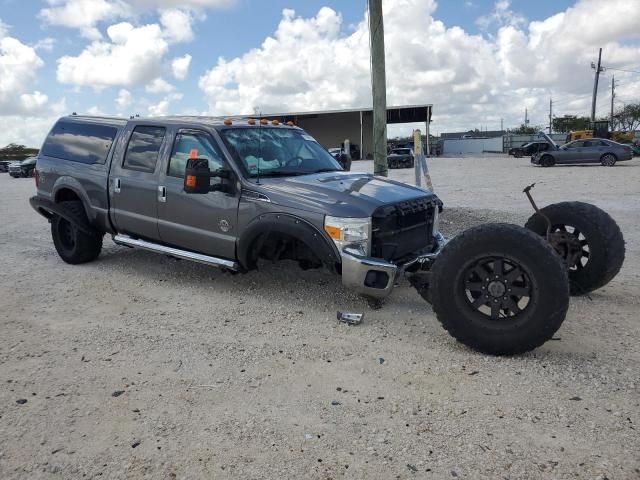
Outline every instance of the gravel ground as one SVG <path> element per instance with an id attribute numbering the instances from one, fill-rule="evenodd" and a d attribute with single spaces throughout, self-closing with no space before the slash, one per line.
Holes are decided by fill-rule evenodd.
<path id="1" fill-rule="evenodd" d="M 433 183 L 448 208 L 442 226 L 448 234 L 485 221 L 525 222 L 531 210 L 521 191 L 525 183 L 540 182 L 533 192 L 541 205 L 571 199 L 590 201 L 608 210 L 620 224 L 627 241 L 627 263 L 617 278 L 589 298 L 573 298 L 567 319 L 553 341 L 528 354 L 509 358 L 484 357 L 456 343 L 439 325 L 430 308 L 405 281 L 379 310 L 371 311 L 361 298 L 343 290 L 337 278 L 320 271 L 302 272 L 290 263 L 269 265 L 249 275 L 231 275 L 212 268 L 116 246 L 108 239 L 99 260 L 82 266 L 65 265 L 55 253 L 46 221 L 31 210 L 26 199 L 34 192 L 33 181 L 0 175 L 0 244 L 3 250 L 0 277 L 0 479 L 148 478 L 153 479 L 236 478 L 343 478 L 640 479 L 640 356 L 639 337 L 640 162 L 636 160 L 615 166 L 532 168 L 526 159 L 495 157 L 440 158 L 430 161 Z M 366 312 L 363 324 L 351 328 L 334 320 L 337 309 Z M 410 181 L 411 170 L 395 170 L 390 177 Z M 371 170 L 371 162 L 355 162 L 354 169 Z"/>

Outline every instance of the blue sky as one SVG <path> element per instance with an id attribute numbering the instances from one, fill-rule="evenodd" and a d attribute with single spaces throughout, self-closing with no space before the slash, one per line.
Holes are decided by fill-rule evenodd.
<path id="1" fill-rule="evenodd" d="M 23 58 L 33 74 L 0 89 L 0 127 L 21 118 L 47 118 L 72 111 L 117 114 L 209 113 L 214 114 L 245 113 L 253 107 L 286 111 L 368 106 L 368 54 L 361 27 L 366 9 L 366 1 L 214 0 L 48 0 L 36 1 L 0 0 L 0 39 L 10 36 L 35 53 L 35 59 L 26 50 L 14 51 L 12 58 Z M 597 45 L 607 45 L 606 59 L 617 67 L 636 68 L 631 59 L 638 51 L 638 30 L 640 9 L 628 10 L 633 18 L 604 36 L 592 23 L 593 32 L 584 30 L 580 22 L 602 10 L 600 29 L 605 28 L 609 11 L 634 2 L 614 0 L 608 2 L 557 0 L 440 0 L 435 8 L 432 0 L 387 0 L 384 6 L 394 9 L 386 15 L 389 103 L 434 103 L 438 130 L 473 128 L 496 128 L 501 118 L 509 125 L 516 126 L 525 107 L 536 121 L 542 122 L 548 99 L 554 95 L 567 113 L 580 112 L 588 102 L 590 80 L 589 61 L 597 55 Z M 127 44 L 141 49 L 133 61 L 117 50 L 109 28 L 116 25 L 123 42 L 138 34 L 141 40 Z M 160 18 L 163 10 L 181 15 L 190 34 L 181 39 Z M 14 126 L 0 134 L 0 144 L 12 135 L 24 140 L 37 141 L 45 126 L 21 130 Z M 622 93 L 630 102 L 638 96 L 638 76 L 620 74 Z M 172 74 L 171 60 L 188 55 L 192 58 L 184 79 Z M 100 16 L 83 26 L 81 5 L 87 18 L 104 5 L 117 5 L 120 13 Z M 118 78 L 111 73 L 128 60 L 128 75 Z M 551 81 L 536 66 L 544 63 L 553 72 Z M 268 36 L 276 39 L 273 49 L 262 47 Z M 576 52 L 558 52 L 564 44 L 576 46 Z M 68 3 L 70 10 L 46 15 L 43 11 L 64 8 Z M 287 59 L 300 57 L 300 73 Z M 156 26 L 154 32 L 136 30 L 146 25 Z M 127 95 L 118 106 L 115 101 L 124 89 Z M 294 9 L 296 14 L 283 15 L 284 9 Z M 145 51 L 144 42 L 158 44 Z M 571 79 L 571 71 L 580 77 L 579 83 Z M 561 21 L 550 18 L 565 11 Z M 135 61 L 151 59 L 137 68 Z M 220 64 L 220 56 L 231 64 Z M 104 68 L 104 76 L 94 70 Z"/>

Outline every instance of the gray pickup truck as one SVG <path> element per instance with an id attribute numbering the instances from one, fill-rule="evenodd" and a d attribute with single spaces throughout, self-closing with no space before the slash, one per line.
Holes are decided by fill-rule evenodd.
<path id="1" fill-rule="evenodd" d="M 605 213 L 589 204 L 554 204 L 533 215 L 526 228 L 508 224 L 488 224 L 473 228 L 447 242 L 437 229 L 442 203 L 433 192 L 369 174 L 344 171 L 337 161 L 307 133 L 296 126 L 263 119 L 218 119 L 203 117 L 111 118 L 73 115 L 59 119 L 47 137 L 39 154 L 35 176 L 37 194 L 29 200 L 33 208 L 50 221 L 53 243 L 62 260 L 75 265 L 98 258 L 105 233 L 116 243 L 245 273 L 255 269 L 259 258 L 296 260 L 303 269 L 325 267 L 341 276 L 344 286 L 376 300 L 388 296 L 403 274 L 432 307 L 441 323 L 458 340 L 475 349 L 492 354 L 512 354 L 532 350 L 549 339 L 565 319 L 570 293 L 583 293 L 602 286 L 616 275 L 624 256 L 624 241 L 614 221 Z M 607 228 L 607 245 L 603 245 L 602 226 Z"/>

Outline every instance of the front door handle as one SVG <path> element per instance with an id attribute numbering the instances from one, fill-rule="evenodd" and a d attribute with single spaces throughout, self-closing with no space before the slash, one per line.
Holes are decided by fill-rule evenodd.
<path id="1" fill-rule="evenodd" d="M 158 201 L 163 202 L 163 203 L 166 202 L 166 187 L 164 186 L 158 186 Z"/>
<path id="2" fill-rule="evenodd" d="M 120 193 L 121 189 L 121 182 L 119 178 L 116 178 L 114 181 L 114 192 L 116 193 Z"/>

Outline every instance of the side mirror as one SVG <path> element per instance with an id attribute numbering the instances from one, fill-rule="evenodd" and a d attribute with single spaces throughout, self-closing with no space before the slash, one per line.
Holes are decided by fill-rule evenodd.
<path id="1" fill-rule="evenodd" d="M 187 162 L 184 179 L 184 192 L 192 194 L 203 194 L 215 191 L 229 192 L 229 186 L 222 184 L 210 186 L 210 178 L 215 177 L 226 179 L 230 178 L 232 174 L 227 170 L 219 170 L 211 172 L 208 165 L 208 160 L 204 158 L 189 158 Z"/>

